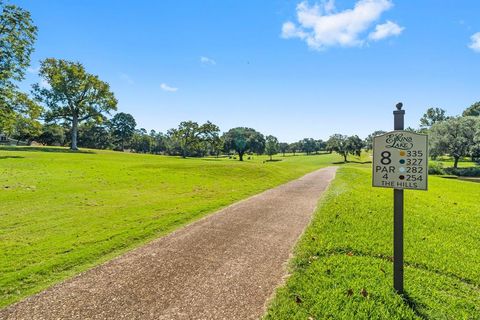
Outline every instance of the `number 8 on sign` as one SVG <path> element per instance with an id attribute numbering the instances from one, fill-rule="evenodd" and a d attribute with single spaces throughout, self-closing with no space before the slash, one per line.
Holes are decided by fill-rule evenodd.
<path id="1" fill-rule="evenodd" d="M 391 154 L 389 151 L 383 151 L 381 154 L 381 163 L 384 165 L 389 165 L 391 162 L 391 158 L 390 160 Z"/>

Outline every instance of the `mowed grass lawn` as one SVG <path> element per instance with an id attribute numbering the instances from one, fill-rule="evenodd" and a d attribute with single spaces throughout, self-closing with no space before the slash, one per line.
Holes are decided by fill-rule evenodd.
<path id="1" fill-rule="evenodd" d="M 429 176 L 429 191 L 405 191 L 405 297 L 395 294 L 392 288 L 393 269 L 392 258 L 393 218 L 392 189 L 371 188 L 371 167 L 346 167 L 339 169 L 336 178 L 325 195 L 311 224 L 297 246 L 291 266 L 292 273 L 285 286 L 279 289 L 268 310 L 265 319 L 480 319 L 480 184 Z"/>
<path id="2" fill-rule="evenodd" d="M 60 148 L 0 148 L 0 308 L 114 256 L 236 201 L 296 178 L 342 158 L 336 155 L 326 155 L 274 157 L 279 162 L 264 162 L 268 157 L 258 157 L 242 162 L 231 159 L 183 159 L 171 157 L 91 150 L 84 153 L 70 153 Z"/>

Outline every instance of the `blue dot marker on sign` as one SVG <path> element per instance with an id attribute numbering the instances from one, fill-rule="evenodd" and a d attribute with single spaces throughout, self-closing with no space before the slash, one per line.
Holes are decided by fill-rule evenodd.
<path id="1" fill-rule="evenodd" d="M 400 164 L 404 164 L 405 162 L 405 160 L 403 159 L 401 159 L 399 160 Z"/>

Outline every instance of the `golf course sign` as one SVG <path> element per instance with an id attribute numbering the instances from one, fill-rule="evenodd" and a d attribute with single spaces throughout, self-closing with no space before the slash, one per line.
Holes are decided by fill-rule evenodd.
<path id="1" fill-rule="evenodd" d="M 394 119 L 394 131 L 373 137 L 373 150 L 372 181 L 373 187 L 393 188 L 393 279 L 394 289 L 400 294 L 404 294 L 404 243 L 403 239 L 404 225 L 404 189 L 423 190 L 427 190 L 428 184 L 428 137 L 426 135 L 404 130 L 404 122 L 405 111 L 402 102 L 396 104 L 396 110 L 393 111 Z"/>
<path id="2" fill-rule="evenodd" d="M 373 146 L 373 186 L 398 189 L 404 189 L 427 190 L 428 184 L 428 164 L 427 135 L 401 130 L 397 130 L 374 137 Z"/>

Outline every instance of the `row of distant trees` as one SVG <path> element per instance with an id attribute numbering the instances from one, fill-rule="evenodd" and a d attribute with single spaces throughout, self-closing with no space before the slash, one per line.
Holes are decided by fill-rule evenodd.
<path id="1" fill-rule="evenodd" d="M 233 128 L 222 134 L 218 126 L 208 121 L 202 125 L 192 121 L 185 121 L 180 123 L 177 128 L 173 128 L 164 133 L 153 130 L 139 129 L 133 116 L 129 114 L 120 112 L 116 114 L 111 118 L 101 122 L 89 121 L 80 124 L 77 130 L 77 143 L 79 147 L 102 149 L 111 149 L 121 151 L 127 150 L 140 153 L 175 155 L 187 157 L 219 156 L 223 154 L 238 154 L 239 160 L 243 160 L 245 154 L 267 154 L 271 157 L 279 153 L 283 154 L 290 153 L 294 155 L 300 152 L 308 154 L 317 154 L 321 152 L 339 152 L 347 160 L 348 154 L 359 155 L 365 144 L 358 136 L 347 136 L 339 134 L 332 135 L 327 141 L 306 138 L 294 143 L 279 142 L 275 136 L 270 135 L 266 136 L 252 128 L 241 127 Z M 72 144 L 72 127 L 64 121 L 62 124 L 48 123 L 27 130 L 27 126 L 15 126 L 12 137 L 20 141 L 34 142 L 46 145 L 67 146 Z"/>

